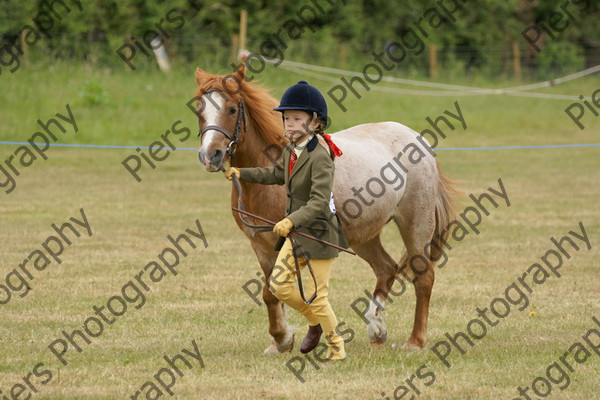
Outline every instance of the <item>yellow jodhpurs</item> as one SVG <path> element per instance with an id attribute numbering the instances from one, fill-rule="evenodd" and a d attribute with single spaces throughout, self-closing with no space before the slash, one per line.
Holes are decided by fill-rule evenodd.
<path id="1" fill-rule="evenodd" d="M 320 324 L 323 331 L 323 336 L 329 351 L 326 357 L 333 360 L 346 358 L 343 339 L 337 332 L 337 320 L 328 300 L 329 282 L 331 266 L 334 258 L 324 259 L 311 259 L 310 262 L 314 272 L 317 284 L 317 296 L 311 304 L 307 305 L 302 299 L 298 287 L 294 285 L 296 278 L 292 244 L 288 237 L 283 245 L 279 253 L 277 260 L 270 277 L 270 289 L 277 298 L 303 315 L 311 326 Z M 309 271 L 305 270 L 306 264 L 303 258 L 298 259 L 300 269 L 303 270 L 303 275 L 308 275 L 307 282 L 303 287 L 305 298 L 308 299 L 314 292 L 314 283 Z"/>

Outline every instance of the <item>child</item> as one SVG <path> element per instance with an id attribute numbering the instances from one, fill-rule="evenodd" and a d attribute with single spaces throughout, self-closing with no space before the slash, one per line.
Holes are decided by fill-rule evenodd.
<path id="1" fill-rule="evenodd" d="M 298 288 L 293 285 L 295 275 L 293 254 L 295 250 L 288 235 L 294 229 L 344 247 L 348 247 L 335 212 L 332 189 L 334 169 L 333 158 L 342 154 L 329 137 L 322 132 L 327 119 L 327 106 L 324 98 L 318 90 L 303 80 L 286 90 L 276 111 L 282 112 L 285 134 L 291 144 L 284 149 L 282 159 L 277 165 L 270 167 L 240 168 L 231 167 L 224 174 L 230 181 L 234 174 L 241 180 L 254 183 L 286 185 L 287 196 L 286 216 L 274 226 L 273 231 L 285 239 L 270 277 L 271 290 L 277 298 L 298 311 L 307 319 L 309 325 L 308 332 L 300 348 L 302 353 L 308 353 L 317 346 L 323 332 L 329 352 L 323 356 L 331 360 L 341 360 L 346 358 L 343 340 L 337 328 L 337 320 L 328 300 L 329 279 L 332 262 L 338 254 L 338 250 L 298 235 L 293 236 L 301 245 L 313 268 L 317 287 L 317 297 L 309 304 L 305 304 Z M 317 134 L 322 134 L 332 153 L 330 157 L 326 148 L 319 144 Z M 313 280 L 309 279 L 306 290 L 307 296 L 315 291 Z M 306 264 L 304 259 L 298 259 L 300 265 L 303 269 Z"/>

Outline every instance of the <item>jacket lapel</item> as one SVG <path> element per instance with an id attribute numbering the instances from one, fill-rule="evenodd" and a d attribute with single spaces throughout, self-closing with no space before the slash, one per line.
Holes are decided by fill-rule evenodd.
<path id="1" fill-rule="evenodd" d="M 284 148 L 282 157 L 283 157 L 284 178 L 286 183 L 289 179 L 287 172 L 289 169 L 289 162 L 291 151 L 290 145 L 286 145 Z"/>
<path id="2" fill-rule="evenodd" d="M 302 167 L 306 162 L 308 160 L 309 156 L 307 149 L 304 149 L 298 158 L 294 167 L 289 177 L 290 181 Z"/>
<path id="3" fill-rule="evenodd" d="M 305 148 L 302 152 L 298 158 L 294 167 L 291 173 L 288 178 L 288 183 L 295 174 L 299 171 L 309 158 L 309 153 L 312 152 L 318 143 L 318 139 L 316 133 L 311 140 L 307 144 Z M 291 152 L 291 148 L 287 155 L 287 161 L 286 172 L 289 165 L 289 156 Z"/>

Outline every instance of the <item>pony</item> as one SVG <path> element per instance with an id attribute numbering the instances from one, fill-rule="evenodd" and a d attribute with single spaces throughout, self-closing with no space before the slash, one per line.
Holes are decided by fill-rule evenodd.
<path id="1" fill-rule="evenodd" d="M 419 133 L 397 122 L 381 122 L 358 125 L 332 134 L 333 141 L 343 150 L 343 156 L 334 159 L 335 170 L 333 188 L 335 208 L 350 247 L 370 265 L 376 277 L 375 289 L 363 316 L 367 323 L 367 333 L 373 347 L 380 347 L 387 340 L 387 326 L 384 319 L 384 306 L 394 282 L 401 273 L 413 282 L 416 298 L 413 329 L 403 349 L 422 349 L 425 345 L 430 298 L 435 277 L 434 267 L 439 258 L 448 235 L 448 225 L 455 213 L 453 184 L 442 171 L 430 146 Z M 279 104 L 266 90 L 249 82 L 245 75 L 244 63 L 231 75 L 214 75 L 197 68 L 195 76 L 197 85 L 194 110 L 198 117 L 202 141 L 197 157 L 208 172 L 223 171 L 226 160 L 233 166 L 240 168 L 272 165 L 280 159 L 283 147 L 289 143 L 284 136 L 281 114 L 272 110 Z M 284 218 L 286 193 L 284 186 L 268 186 L 241 182 L 243 205 L 247 211 L 274 221 Z M 269 355 L 292 350 L 294 339 L 293 328 L 287 323 L 285 306 L 270 292 L 268 284 L 263 287 L 262 296 L 267 309 L 272 342 L 264 352 Z M 232 211 L 234 220 L 248 238 L 267 282 L 278 253 L 273 249 L 277 239 L 276 233 L 269 232 L 258 235 L 243 223 L 238 213 Z M 392 221 L 397 225 L 406 250 L 397 263 L 383 247 L 380 238 L 383 226 Z M 237 206 L 238 196 L 232 187 L 231 206 Z"/>

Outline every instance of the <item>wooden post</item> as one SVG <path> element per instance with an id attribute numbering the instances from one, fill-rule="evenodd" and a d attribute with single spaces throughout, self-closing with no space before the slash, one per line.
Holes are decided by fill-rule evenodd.
<path id="1" fill-rule="evenodd" d="M 345 68 L 346 66 L 346 58 L 347 60 L 346 53 L 346 44 L 345 42 L 341 42 L 340 45 L 340 62 L 341 68 Z"/>
<path id="2" fill-rule="evenodd" d="M 168 56 L 165 49 L 164 41 L 157 36 L 155 36 L 150 42 L 150 46 L 152 47 L 157 63 L 159 67 L 162 72 L 170 72 L 170 65 L 168 60 Z M 162 45 L 160 44 L 162 40 Z"/>
<path id="3" fill-rule="evenodd" d="M 25 65 L 29 67 L 29 58 L 28 47 L 25 41 L 25 29 L 22 29 L 20 37 L 21 49 L 23 53 L 23 60 Z"/>
<path id="4" fill-rule="evenodd" d="M 246 10 L 242 10 L 240 16 L 240 32 L 238 58 L 240 57 L 241 53 L 245 51 L 246 50 L 246 46 L 247 24 L 247 12 Z"/>
<path id="5" fill-rule="evenodd" d="M 234 63 L 238 60 L 238 49 L 239 39 L 238 41 L 239 36 L 237 34 L 233 34 L 232 36 L 231 43 L 231 49 L 230 60 L 233 64 Z"/>
<path id="6" fill-rule="evenodd" d="M 521 71 L 521 67 L 520 50 L 519 45 L 517 41 L 514 41 L 512 45 L 513 59 L 513 68 L 514 76 L 516 80 L 521 81 L 522 76 Z"/>
<path id="7" fill-rule="evenodd" d="M 431 79 L 437 79 L 437 49 L 435 43 L 431 43 L 429 46 L 429 75 Z"/>

